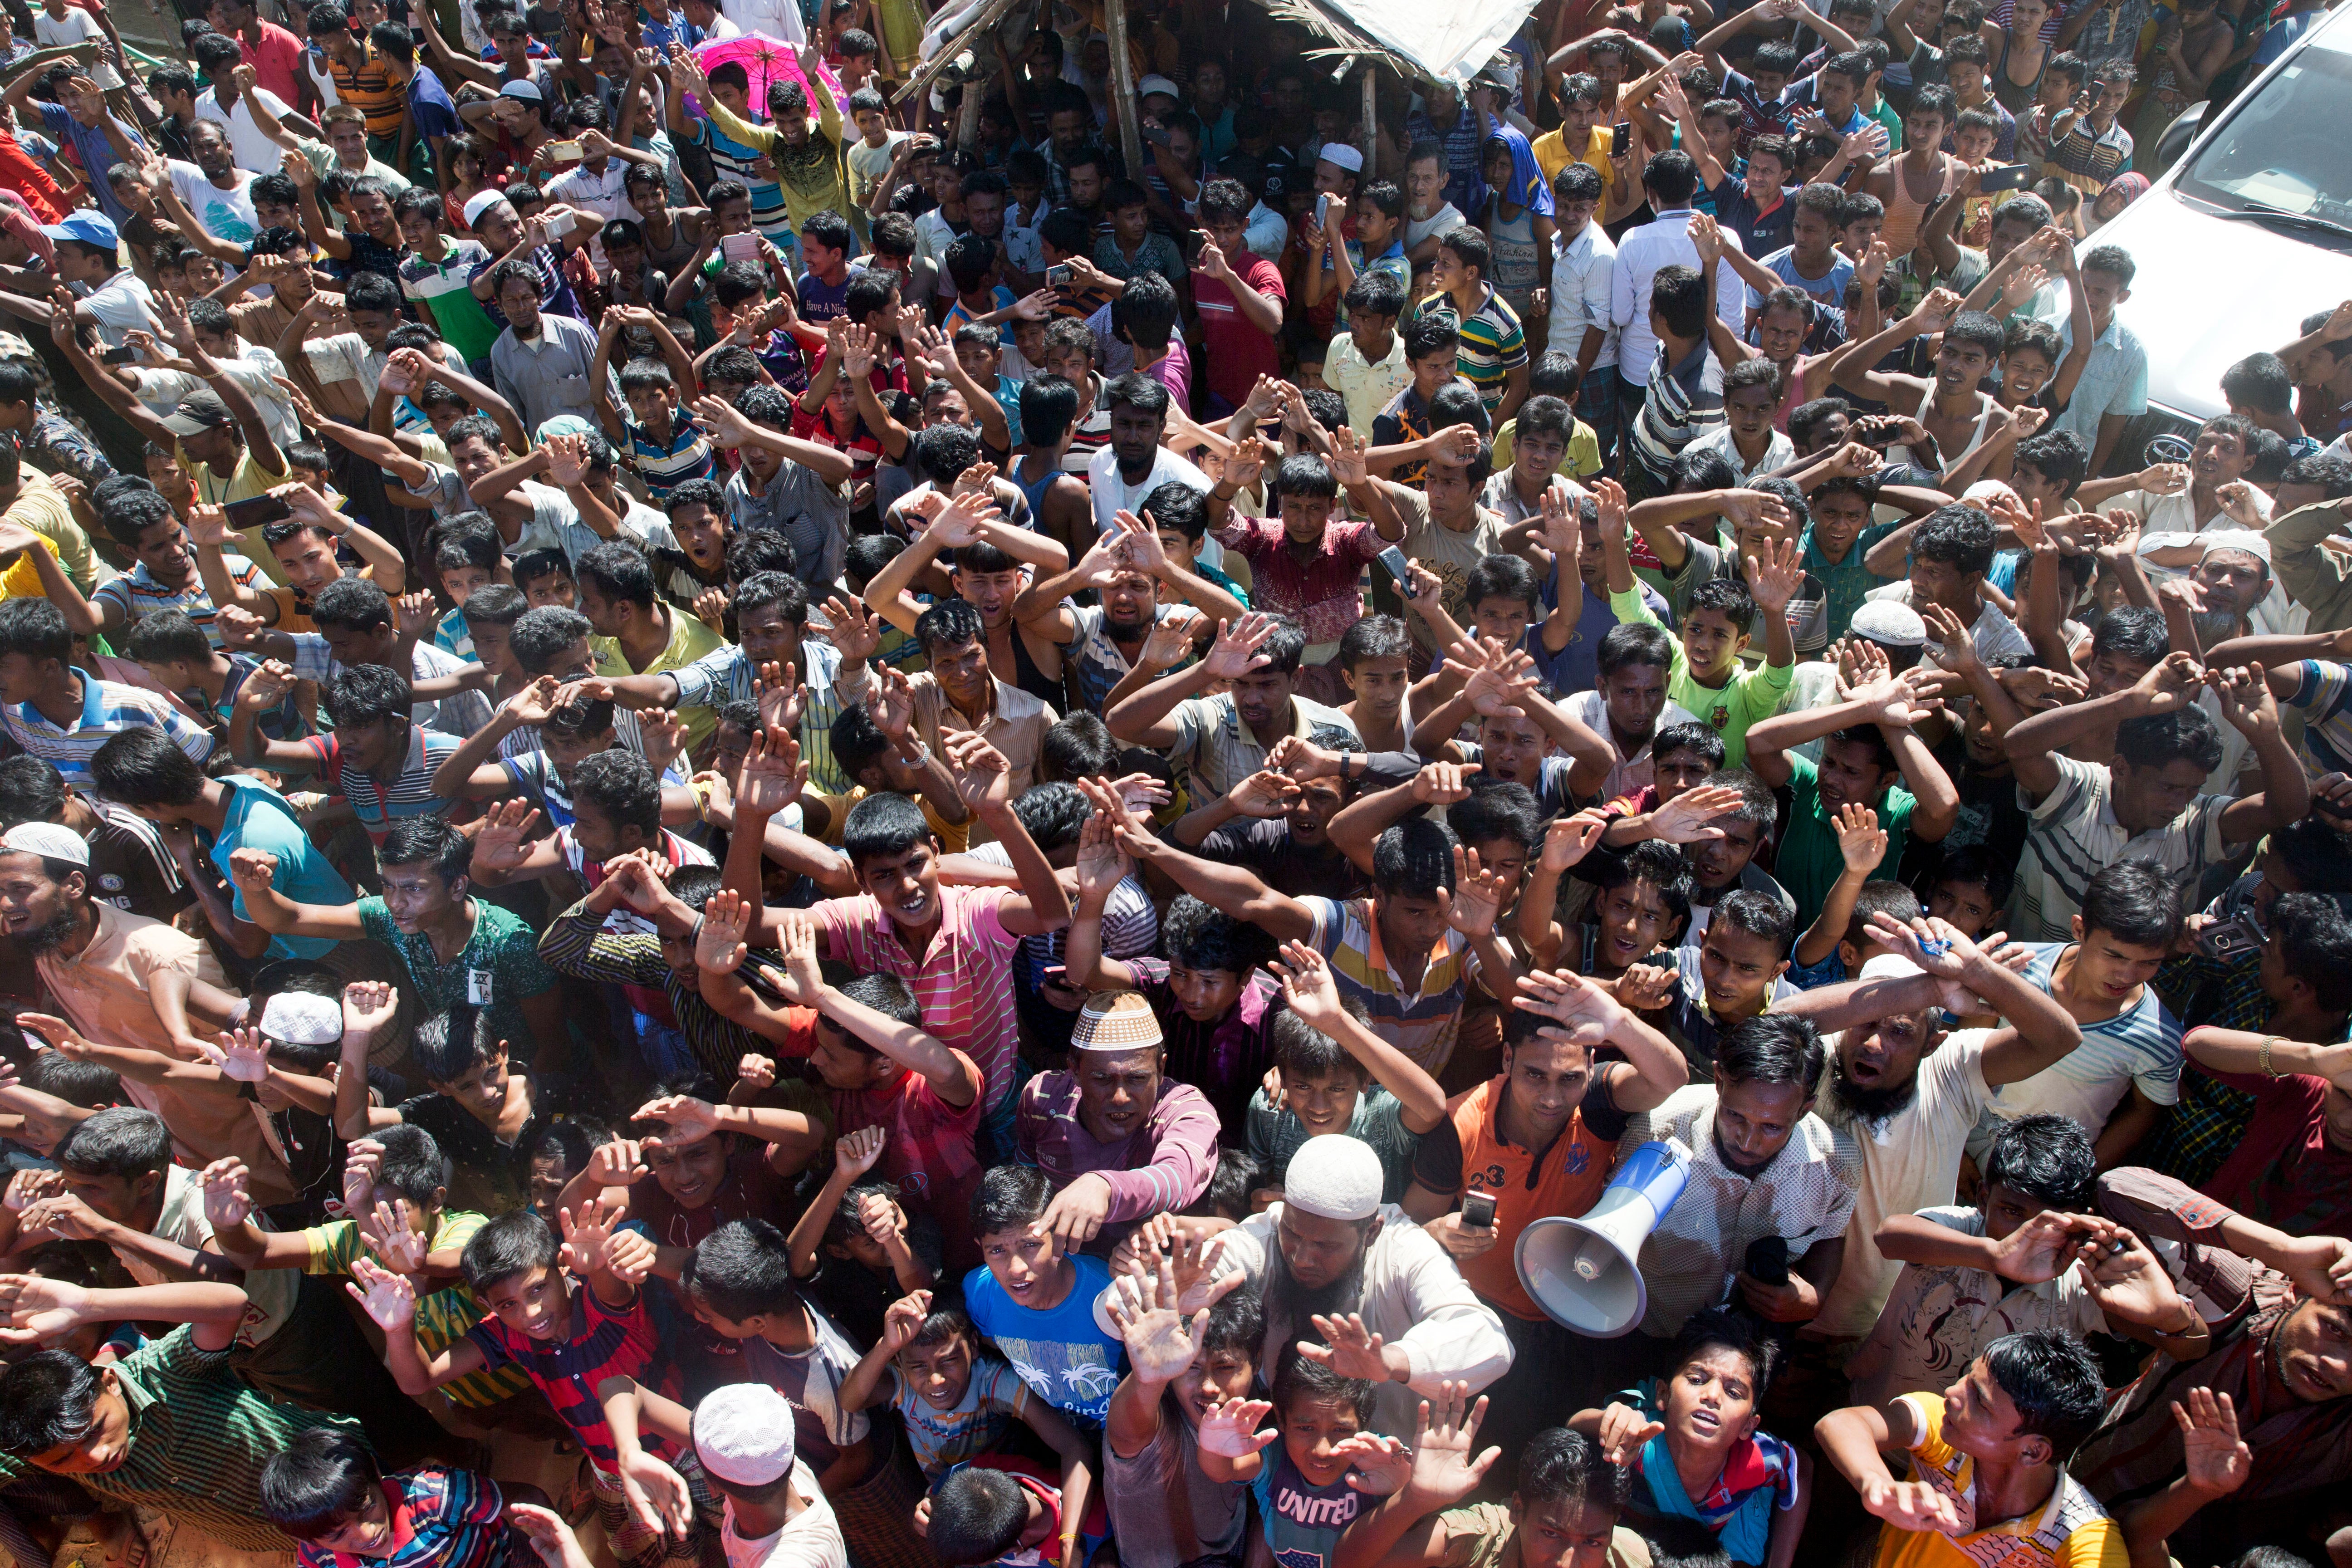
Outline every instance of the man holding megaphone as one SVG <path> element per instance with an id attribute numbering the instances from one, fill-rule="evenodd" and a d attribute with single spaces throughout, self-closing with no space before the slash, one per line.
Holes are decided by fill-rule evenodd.
<path id="1" fill-rule="evenodd" d="M 1517 1352 L 1514 1377 L 1490 1390 L 1486 1431 L 1514 1467 L 1526 1440 L 1584 1402 L 1608 1385 L 1592 1340 L 1583 1339 L 1529 1296 L 1517 1266 L 1517 1238 L 1531 1222 L 1547 1215 L 1581 1215 L 1593 1207 L 1615 1165 L 1617 1143 L 1633 1114 L 1654 1108 L 1686 1081 L 1688 1069 L 1677 1047 L 1578 973 L 1536 972 L 1523 978 L 1506 1026 L 1500 1074 L 1450 1101 L 1447 1119 L 1422 1138 L 1404 1207 L 1451 1256 L 1480 1299 L 1496 1310 Z M 1624 1061 L 1594 1062 L 1592 1054 L 1606 1043 L 1624 1053 Z"/>

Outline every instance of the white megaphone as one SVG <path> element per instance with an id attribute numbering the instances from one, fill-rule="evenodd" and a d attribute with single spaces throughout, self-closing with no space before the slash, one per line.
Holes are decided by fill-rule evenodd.
<path id="1" fill-rule="evenodd" d="M 1557 1322 L 1590 1338 L 1617 1338 L 1635 1329 L 1646 1312 L 1647 1292 L 1637 1262 L 1645 1238 L 1682 1194 L 1687 1181 L 1691 1153 L 1678 1140 L 1643 1143 L 1622 1162 L 1594 1207 L 1583 1217 L 1549 1216 L 1531 1222 L 1517 1237 L 1514 1263 L 1528 1295 Z"/>

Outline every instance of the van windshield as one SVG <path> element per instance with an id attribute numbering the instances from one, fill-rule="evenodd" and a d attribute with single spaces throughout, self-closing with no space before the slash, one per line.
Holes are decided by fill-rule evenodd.
<path id="1" fill-rule="evenodd" d="M 2323 44 L 2303 48 L 2282 72 L 2242 105 L 2179 177 L 2179 192 L 2229 211 L 2273 208 L 2341 224 L 2352 224 L 2352 140 L 2340 132 L 2343 104 L 2352 100 L 2352 55 Z"/>

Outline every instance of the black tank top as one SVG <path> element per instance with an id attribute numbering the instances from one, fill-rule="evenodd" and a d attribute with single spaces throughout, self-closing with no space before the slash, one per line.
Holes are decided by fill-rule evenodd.
<path id="1" fill-rule="evenodd" d="M 1059 681 L 1046 675 L 1030 654 L 1025 638 L 1017 624 L 1011 631 L 1015 678 L 1012 684 L 1019 689 L 1052 706 L 1057 714 L 1064 712 L 1066 700 Z"/>

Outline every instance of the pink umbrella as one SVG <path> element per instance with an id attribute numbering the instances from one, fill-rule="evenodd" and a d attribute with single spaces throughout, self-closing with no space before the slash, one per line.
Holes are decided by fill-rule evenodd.
<path id="1" fill-rule="evenodd" d="M 813 116 L 819 106 L 814 89 L 803 73 L 793 46 L 763 34 L 753 34 L 703 44 L 696 49 L 697 63 L 706 75 L 721 63 L 735 62 L 743 66 L 749 76 L 748 105 L 757 116 L 764 119 L 772 84 L 798 81 L 808 93 Z M 837 102 L 844 99 L 838 78 L 828 67 L 818 67 Z"/>

